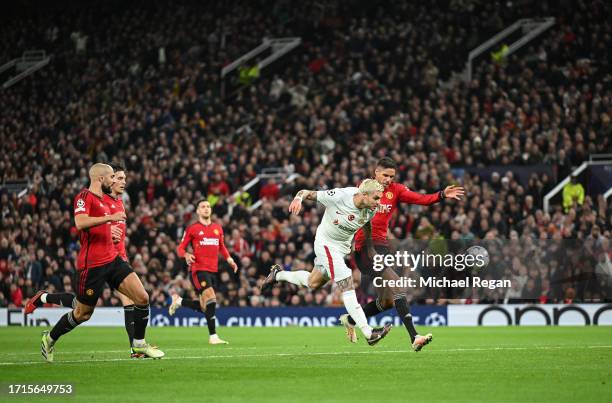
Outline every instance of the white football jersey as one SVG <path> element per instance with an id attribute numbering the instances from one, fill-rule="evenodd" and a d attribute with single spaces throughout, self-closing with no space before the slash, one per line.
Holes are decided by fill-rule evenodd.
<path id="1" fill-rule="evenodd" d="M 360 191 L 355 187 L 348 187 L 346 188 L 338 188 L 322 191 L 317 191 L 317 201 L 325 206 L 325 212 L 317 229 L 315 243 L 321 243 L 332 247 L 342 253 L 346 254 L 350 253 L 352 241 L 356 232 L 364 225 L 373 218 L 377 210 L 363 209 L 358 209 L 353 202 L 353 196 Z"/>

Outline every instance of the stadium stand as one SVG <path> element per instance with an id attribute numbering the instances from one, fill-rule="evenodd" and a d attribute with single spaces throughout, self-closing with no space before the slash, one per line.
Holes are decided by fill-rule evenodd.
<path id="1" fill-rule="evenodd" d="M 87 184 L 86 167 L 94 161 L 122 162 L 128 170 L 129 256 L 156 306 L 166 306 L 170 293 L 192 294 L 184 263 L 174 252 L 184 226 L 194 217 L 193 201 L 207 196 L 226 233 L 226 241 L 242 267 L 237 277 L 224 270 L 219 303 L 226 306 L 337 305 L 342 297 L 332 289 L 293 292 L 290 285 L 277 286 L 262 295 L 258 286 L 272 263 L 279 262 L 288 270 L 312 267 L 312 244 L 319 214 L 315 206 L 300 217 L 288 217 L 287 208 L 296 189 L 350 186 L 371 175 L 373 162 L 387 154 L 400 163 L 398 181 L 417 191 L 434 192 L 448 184 L 461 183 L 468 191 L 467 200 L 425 208 L 402 207 L 391 228 L 396 239 L 486 239 L 530 251 L 500 269 L 519 279 L 520 289 L 461 298 L 461 302 L 528 300 L 544 302 L 601 300 L 603 293 L 575 278 L 583 256 L 609 268 L 612 208 L 603 196 L 586 196 L 583 204 L 545 214 L 542 210 L 543 197 L 589 155 L 612 152 L 610 52 L 612 46 L 609 3 L 597 1 L 533 2 L 486 2 L 457 0 L 415 5 L 391 2 L 279 2 L 272 12 L 262 12 L 261 1 L 227 1 L 210 6 L 195 1 L 108 3 L 62 8 L 61 1 L 48 10 L 18 8 L 2 18 L 0 56 L 6 61 L 27 49 L 44 49 L 53 57 L 49 65 L 2 93 L 0 100 L 0 176 L 3 184 L 17 179 L 30 182 L 23 197 L 5 188 L 0 192 L 0 306 L 20 306 L 39 289 L 72 291 L 77 234 L 71 219 L 72 197 Z M 558 23 L 537 41 L 501 64 L 489 59 L 478 61 L 472 82 L 443 86 L 453 72 L 462 69 L 468 50 L 513 21 L 523 17 L 554 16 Z M 283 61 L 274 74 L 265 75 L 230 99 L 220 99 L 219 69 L 258 44 L 264 36 L 302 36 L 303 45 Z M 265 168 L 276 167 L 301 175 L 295 182 L 267 191 L 260 208 L 252 210 L 231 195 Z M 563 241 L 588 246 L 569 260 L 560 255 L 533 265 L 534 256 L 549 256 Z M 120 303 L 108 290 L 98 304 L 110 306 Z M 264 183 L 248 191 L 253 202 L 259 199 Z M 457 302 L 440 295 L 426 303 Z"/>

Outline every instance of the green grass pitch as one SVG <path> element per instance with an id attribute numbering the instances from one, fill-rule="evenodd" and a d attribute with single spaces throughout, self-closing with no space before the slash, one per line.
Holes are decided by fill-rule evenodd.
<path id="1" fill-rule="evenodd" d="M 411 352 L 404 329 L 396 327 L 378 346 L 370 347 L 362 340 L 354 345 L 347 343 L 342 328 L 220 328 L 219 335 L 231 343 L 226 346 L 208 346 L 206 328 L 149 328 L 148 340 L 167 352 L 163 360 L 129 360 L 125 335 L 123 328 L 79 328 L 62 338 L 57 345 L 54 364 L 43 363 L 39 352 L 41 328 L 0 328 L 0 400 L 13 402 L 42 400 L 102 402 L 115 401 L 169 402 L 173 401 L 216 402 L 233 401 L 264 402 L 381 401 L 385 402 L 494 401 L 541 402 L 612 401 L 612 327 L 501 327 L 420 329 L 434 333 L 434 341 L 420 353 Z M 71 399 L 7 395 L 7 383 L 67 383 L 75 384 L 75 394 Z"/>

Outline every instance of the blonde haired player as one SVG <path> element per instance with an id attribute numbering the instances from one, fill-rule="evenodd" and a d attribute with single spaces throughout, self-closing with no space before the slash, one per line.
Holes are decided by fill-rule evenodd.
<path id="1" fill-rule="evenodd" d="M 391 324 L 377 330 L 369 326 L 365 315 L 361 306 L 358 302 L 354 288 L 351 269 L 345 265 L 344 256 L 350 253 L 353 237 L 358 230 L 363 227 L 366 234 L 370 234 L 371 230 L 370 221 L 375 214 L 377 207 L 382 196 L 383 186 L 374 179 L 365 179 L 359 187 L 337 188 L 325 191 L 299 190 L 289 207 L 290 214 L 298 215 L 302 208 L 303 200 L 317 201 L 324 205 L 326 209 L 320 224 L 317 229 L 314 243 L 315 259 L 313 272 L 303 271 L 284 272 L 280 265 L 273 265 L 270 272 L 263 285 L 272 284 L 278 281 L 284 281 L 314 289 L 321 287 L 330 279 L 335 282 L 338 288 L 342 291 L 344 306 L 366 338 L 369 345 L 374 345 L 388 334 Z"/>

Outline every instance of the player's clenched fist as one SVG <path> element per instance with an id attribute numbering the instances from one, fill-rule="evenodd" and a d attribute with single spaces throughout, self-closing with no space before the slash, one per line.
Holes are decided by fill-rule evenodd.
<path id="1" fill-rule="evenodd" d="M 236 273 L 238 269 L 238 267 L 233 258 L 231 257 L 227 259 L 227 261 L 230 266 L 233 270 L 234 273 Z"/>
<path id="2" fill-rule="evenodd" d="M 188 265 L 190 265 L 195 262 L 195 257 L 193 254 L 186 252 L 185 251 L 184 257 Z"/>
<path id="3" fill-rule="evenodd" d="M 117 243 L 120 242 L 122 234 L 122 231 L 120 227 L 116 225 L 112 225 L 114 226 L 111 226 L 111 235 L 113 243 Z"/>

